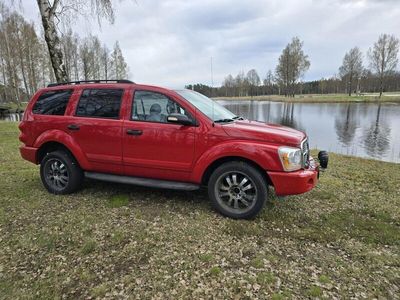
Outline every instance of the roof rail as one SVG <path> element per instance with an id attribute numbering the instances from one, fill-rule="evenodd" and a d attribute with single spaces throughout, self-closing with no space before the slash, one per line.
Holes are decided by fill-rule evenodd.
<path id="1" fill-rule="evenodd" d="M 115 80 L 117 79 L 113 79 L 109 80 L 91 80 L 75 81 L 56 83 L 51 83 L 46 86 L 49 87 L 53 87 L 63 85 L 68 85 L 73 84 L 78 85 L 76 84 L 91 83 L 105 83 L 109 82 L 120 83 L 125 83 L 130 84 L 135 83 L 129 80 L 123 79 Z"/>

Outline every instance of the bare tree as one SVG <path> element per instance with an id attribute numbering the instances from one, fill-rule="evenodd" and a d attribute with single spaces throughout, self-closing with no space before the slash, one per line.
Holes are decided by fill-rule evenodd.
<path id="1" fill-rule="evenodd" d="M 250 95 L 253 96 L 254 92 L 256 89 L 260 84 L 260 78 L 256 70 L 254 69 L 252 69 L 248 71 L 247 76 L 246 78 L 250 89 Z"/>
<path id="2" fill-rule="evenodd" d="M 380 96 L 381 98 L 384 88 L 384 82 L 386 77 L 394 71 L 398 63 L 399 41 L 394 35 L 382 34 L 376 43 L 374 43 L 373 47 L 369 49 L 368 54 L 369 59 L 371 68 L 379 77 L 380 86 L 379 88 Z"/>
<path id="3" fill-rule="evenodd" d="M 101 52 L 101 56 L 100 56 L 102 68 L 103 72 L 102 71 L 103 77 L 103 78 L 107 80 L 109 76 L 110 60 L 110 55 L 109 50 L 105 44 L 104 44 L 102 49 Z"/>
<path id="4" fill-rule="evenodd" d="M 307 55 L 305 55 L 302 49 L 303 44 L 298 37 L 294 37 L 291 42 L 284 49 L 279 59 L 278 67 L 277 65 L 276 70 L 276 78 L 279 84 L 285 88 L 285 96 L 294 96 L 295 90 L 295 85 L 308 69 L 310 65 L 310 62 Z"/>
<path id="5" fill-rule="evenodd" d="M 235 78 L 235 85 L 237 90 L 237 94 L 239 97 L 248 95 L 247 94 L 246 89 L 247 81 L 244 74 L 244 72 L 242 69 Z"/>
<path id="6" fill-rule="evenodd" d="M 222 84 L 225 90 L 225 96 L 234 96 L 234 94 L 232 94 L 232 92 L 235 86 L 235 81 L 232 75 L 230 73 L 229 75 L 225 77 L 224 82 Z"/>
<path id="7" fill-rule="evenodd" d="M 264 86 L 266 89 L 265 91 L 264 89 L 264 94 L 272 94 L 273 91 L 273 87 L 275 79 L 273 74 L 271 70 L 268 70 L 266 77 L 263 82 Z"/>
<path id="8" fill-rule="evenodd" d="M 119 79 L 128 78 L 128 68 L 119 45 L 119 42 L 117 41 L 114 46 L 113 53 L 112 51 L 111 57 L 112 75 L 113 75 L 115 79 Z"/>
<path id="9" fill-rule="evenodd" d="M 111 0 L 94 0 L 90 1 L 56 0 L 51 1 L 47 0 L 37 0 L 38 5 L 41 16 L 45 36 L 45 40 L 49 51 L 51 62 L 57 82 L 67 81 L 68 77 L 64 62 L 62 49 L 58 31 L 57 30 L 56 20 L 64 17 L 68 17 L 68 13 L 72 11 L 76 14 L 86 15 L 88 14 L 92 14 L 96 15 L 99 22 L 100 22 L 101 18 L 106 18 L 112 23 L 114 19 L 114 15 Z"/>
<path id="10" fill-rule="evenodd" d="M 358 47 L 354 47 L 348 52 L 344 56 L 342 65 L 339 69 L 339 74 L 342 79 L 346 84 L 349 97 L 350 97 L 353 89 L 353 82 L 358 80 L 361 76 L 363 71 L 362 58 L 362 53 Z"/>
<path id="11" fill-rule="evenodd" d="M 74 34 L 70 28 L 62 37 L 61 40 L 62 47 L 64 59 L 64 63 L 68 81 L 74 80 L 78 80 L 79 78 L 78 60 L 79 54 L 78 47 L 79 49 L 79 37 L 75 34 Z"/>
<path id="12" fill-rule="evenodd" d="M 92 55 L 89 43 L 90 43 L 89 39 L 84 39 L 79 49 L 80 58 L 82 71 L 82 75 L 84 80 L 89 80 L 92 75 L 91 57 Z"/>

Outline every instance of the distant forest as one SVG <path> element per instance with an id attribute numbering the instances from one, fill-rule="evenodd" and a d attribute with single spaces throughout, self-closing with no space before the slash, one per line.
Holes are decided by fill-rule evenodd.
<path id="1" fill-rule="evenodd" d="M 262 80 L 264 81 L 258 85 L 252 85 L 247 81 L 243 81 L 239 84 L 235 82 L 231 85 L 227 85 L 223 83 L 220 87 L 213 87 L 203 84 L 186 85 L 185 88 L 192 89 L 201 93 L 209 97 L 240 97 L 247 96 L 270 95 L 285 95 L 284 90 L 278 83 L 266 80 Z M 299 95 L 306 94 L 319 94 L 342 93 L 348 93 L 348 82 L 338 77 L 333 77 L 327 79 L 323 78 L 319 80 L 300 82 L 296 83 L 294 87 L 295 94 Z M 369 73 L 357 80 L 357 85 L 353 87 L 352 94 L 375 93 L 380 93 L 380 83 L 379 76 Z M 400 91 L 400 72 L 396 72 L 387 77 L 384 92 L 396 92 Z"/>
<path id="2" fill-rule="evenodd" d="M 349 95 L 376 92 L 381 96 L 383 92 L 400 91 L 400 72 L 397 71 L 399 47 L 399 39 L 393 35 L 381 34 L 376 42 L 368 49 L 365 60 L 361 50 L 357 47 L 350 49 L 343 57 L 342 65 L 338 67 L 338 74 L 330 78 L 323 78 L 319 80 L 303 82 L 302 78 L 311 65 L 310 59 L 303 51 L 303 43 L 298 37 L 294 37 L 290 43 L 283 49 L 274 72 L 269 69 L 263 81 L 255 69 L 250 70 L 245 74 L 242 70 L 234 78 L 231 74 L 226 76 L 220 87 L 211 87 L 203 84 L 187 85 L 186 87 L 206 95 L 215 97 L 220 96 L 231 97 L 235 96 L 282 95 L 292 97 L 296 94 L 314 94 L 345 93 Z"/>

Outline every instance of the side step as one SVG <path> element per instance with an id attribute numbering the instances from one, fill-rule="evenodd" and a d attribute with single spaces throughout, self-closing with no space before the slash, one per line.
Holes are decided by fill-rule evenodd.
<path id="1" fill-rule="evenodd" d="M 145 178 L 124 176 L 109 174 L 90 172 L 85 172 L 85 177 L 92 179 L 119 183 L 137 185 L 156 188 L 170 189 L 179 190 L 191 191 L 196 190 L 200 188 L 200 186 L 192 183 L 189 183 L 173 181 L 161 180 Z"/>

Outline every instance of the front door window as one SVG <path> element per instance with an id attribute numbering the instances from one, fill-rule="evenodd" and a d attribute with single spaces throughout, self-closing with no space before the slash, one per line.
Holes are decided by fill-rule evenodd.
<path id="1" fill-rule="evenodd" d="M 163 123 L 167 123 L 167 115 L 174 113 L 185 114 L 191 119 L 192 119 L 189 113 L 176 102 L 164 95 L 156 92 L 148 91 L 136 91 L 134 95 L 133 107 L 132 112 L 132 120 L 146 121 L 151 122 Z"/>

